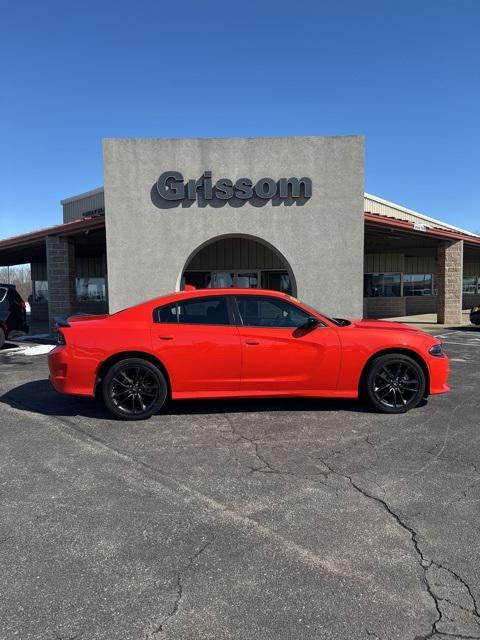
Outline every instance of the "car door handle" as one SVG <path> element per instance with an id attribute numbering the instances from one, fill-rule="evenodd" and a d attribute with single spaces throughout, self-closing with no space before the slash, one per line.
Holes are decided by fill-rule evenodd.
<path id="1" fill-rule="evenodd" d="M 259 341 L 258 340 L 248 339 L 245 341 L 247 345 L 256 346 L 254 345 L 259 345 Z"/>
<path id="2" fill-rule="evenodd" d="M 162 340 L 173 340 L 174 336 L 170 335 L 161 335 L 157 337 Z"/>

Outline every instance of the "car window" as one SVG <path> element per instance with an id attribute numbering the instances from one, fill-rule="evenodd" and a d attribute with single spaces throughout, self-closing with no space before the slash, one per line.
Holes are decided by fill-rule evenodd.
<path id="1" fill-rule="evenodd" d="M 4 301 L 6 297 L 7 292 L 7 288 L 5 287 L 0 287 L 0 303 Z"/>
<path id="2" fill-rule="evenodd" d="M 304 324 L 309 316 L 308 314 L 294 305 L 286 301 L 280 299 L 255 296 L 237 296 L 237 302 L 241 318 L 244 326 L 269 327 L 298 327 Z"/>
<path id="3" fill-rule="evenodd" d="M 207 298 L 197 298 L 162 307 L 157 310 L 157 322 L 166 323 L 194 324 L 213 325 L 226 325 L 230 324 L 228 309 L 226 299 L 222 297 L 209 297 Z"/>
<path id="4" fill-rule="evenodd" d="M 156 310 L 156 321 L 162 323 L 177 323 L 177 304 L 174 304 L 163 307 Z"/>

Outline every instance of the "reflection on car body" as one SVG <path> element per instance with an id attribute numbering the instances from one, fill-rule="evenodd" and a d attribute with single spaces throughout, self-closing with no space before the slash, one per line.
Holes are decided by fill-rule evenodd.
<path id="1" fill-rule="evenodd" d="M 329 318 L 286 294 L 269 290 L 228 288 L 176 292 L 111 315 L 71 317 L 59 329 L 59 345 L 49 354 L 50 380 L 59 392 L 90 396 L 100 394 L 112 414 L 125 419 L 145 418 L 160 410 L 168 399 L 256 397 L 322 397 L 355 398 L 363 396 L 378 410 L 390 413 L 401 413 L 413 408 L 426 396 L 446 392 L 449 363 L 439 340 L 417 329 L 396 323 L 382 321 Z"/>

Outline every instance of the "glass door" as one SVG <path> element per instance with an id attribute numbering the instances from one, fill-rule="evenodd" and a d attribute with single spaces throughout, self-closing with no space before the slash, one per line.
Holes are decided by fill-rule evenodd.
<path id="1" fill-rule="evenodd" d="M 259 276 L 258 272 L 236 272 L 236 287 L 241 288 L 259 288 Z"/>
<path id="2" fill-rule="evenodd" d="M 221 271 L 217 271 L 211 273 L 211 279 L 209 287 L 214 288 L 229 288 L 234 287 L 235 274 L 231 272 Z"/>
<path id="3" fill-rule="evenodd" d="M 260 281 L 259 272 L 255 271 L 214 271 L 211 275 L 211 283 L 209 286 L 212 288 L 230 288 L 234 287 L 243 288 L 258 288 Z"/>

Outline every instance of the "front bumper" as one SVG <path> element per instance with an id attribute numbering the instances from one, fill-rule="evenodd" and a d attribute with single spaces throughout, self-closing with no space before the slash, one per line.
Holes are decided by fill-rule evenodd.
<path id="1" fill-rule="evenodd" d="M 429 391 L 432 395 L 445 393 L 450 391 L 451 387 L 448 383 L 448 379 L 450 371 L 450 366 L 448 357 L 430 357 L 428 362 L 430 375 L 430 389 Z"/>

